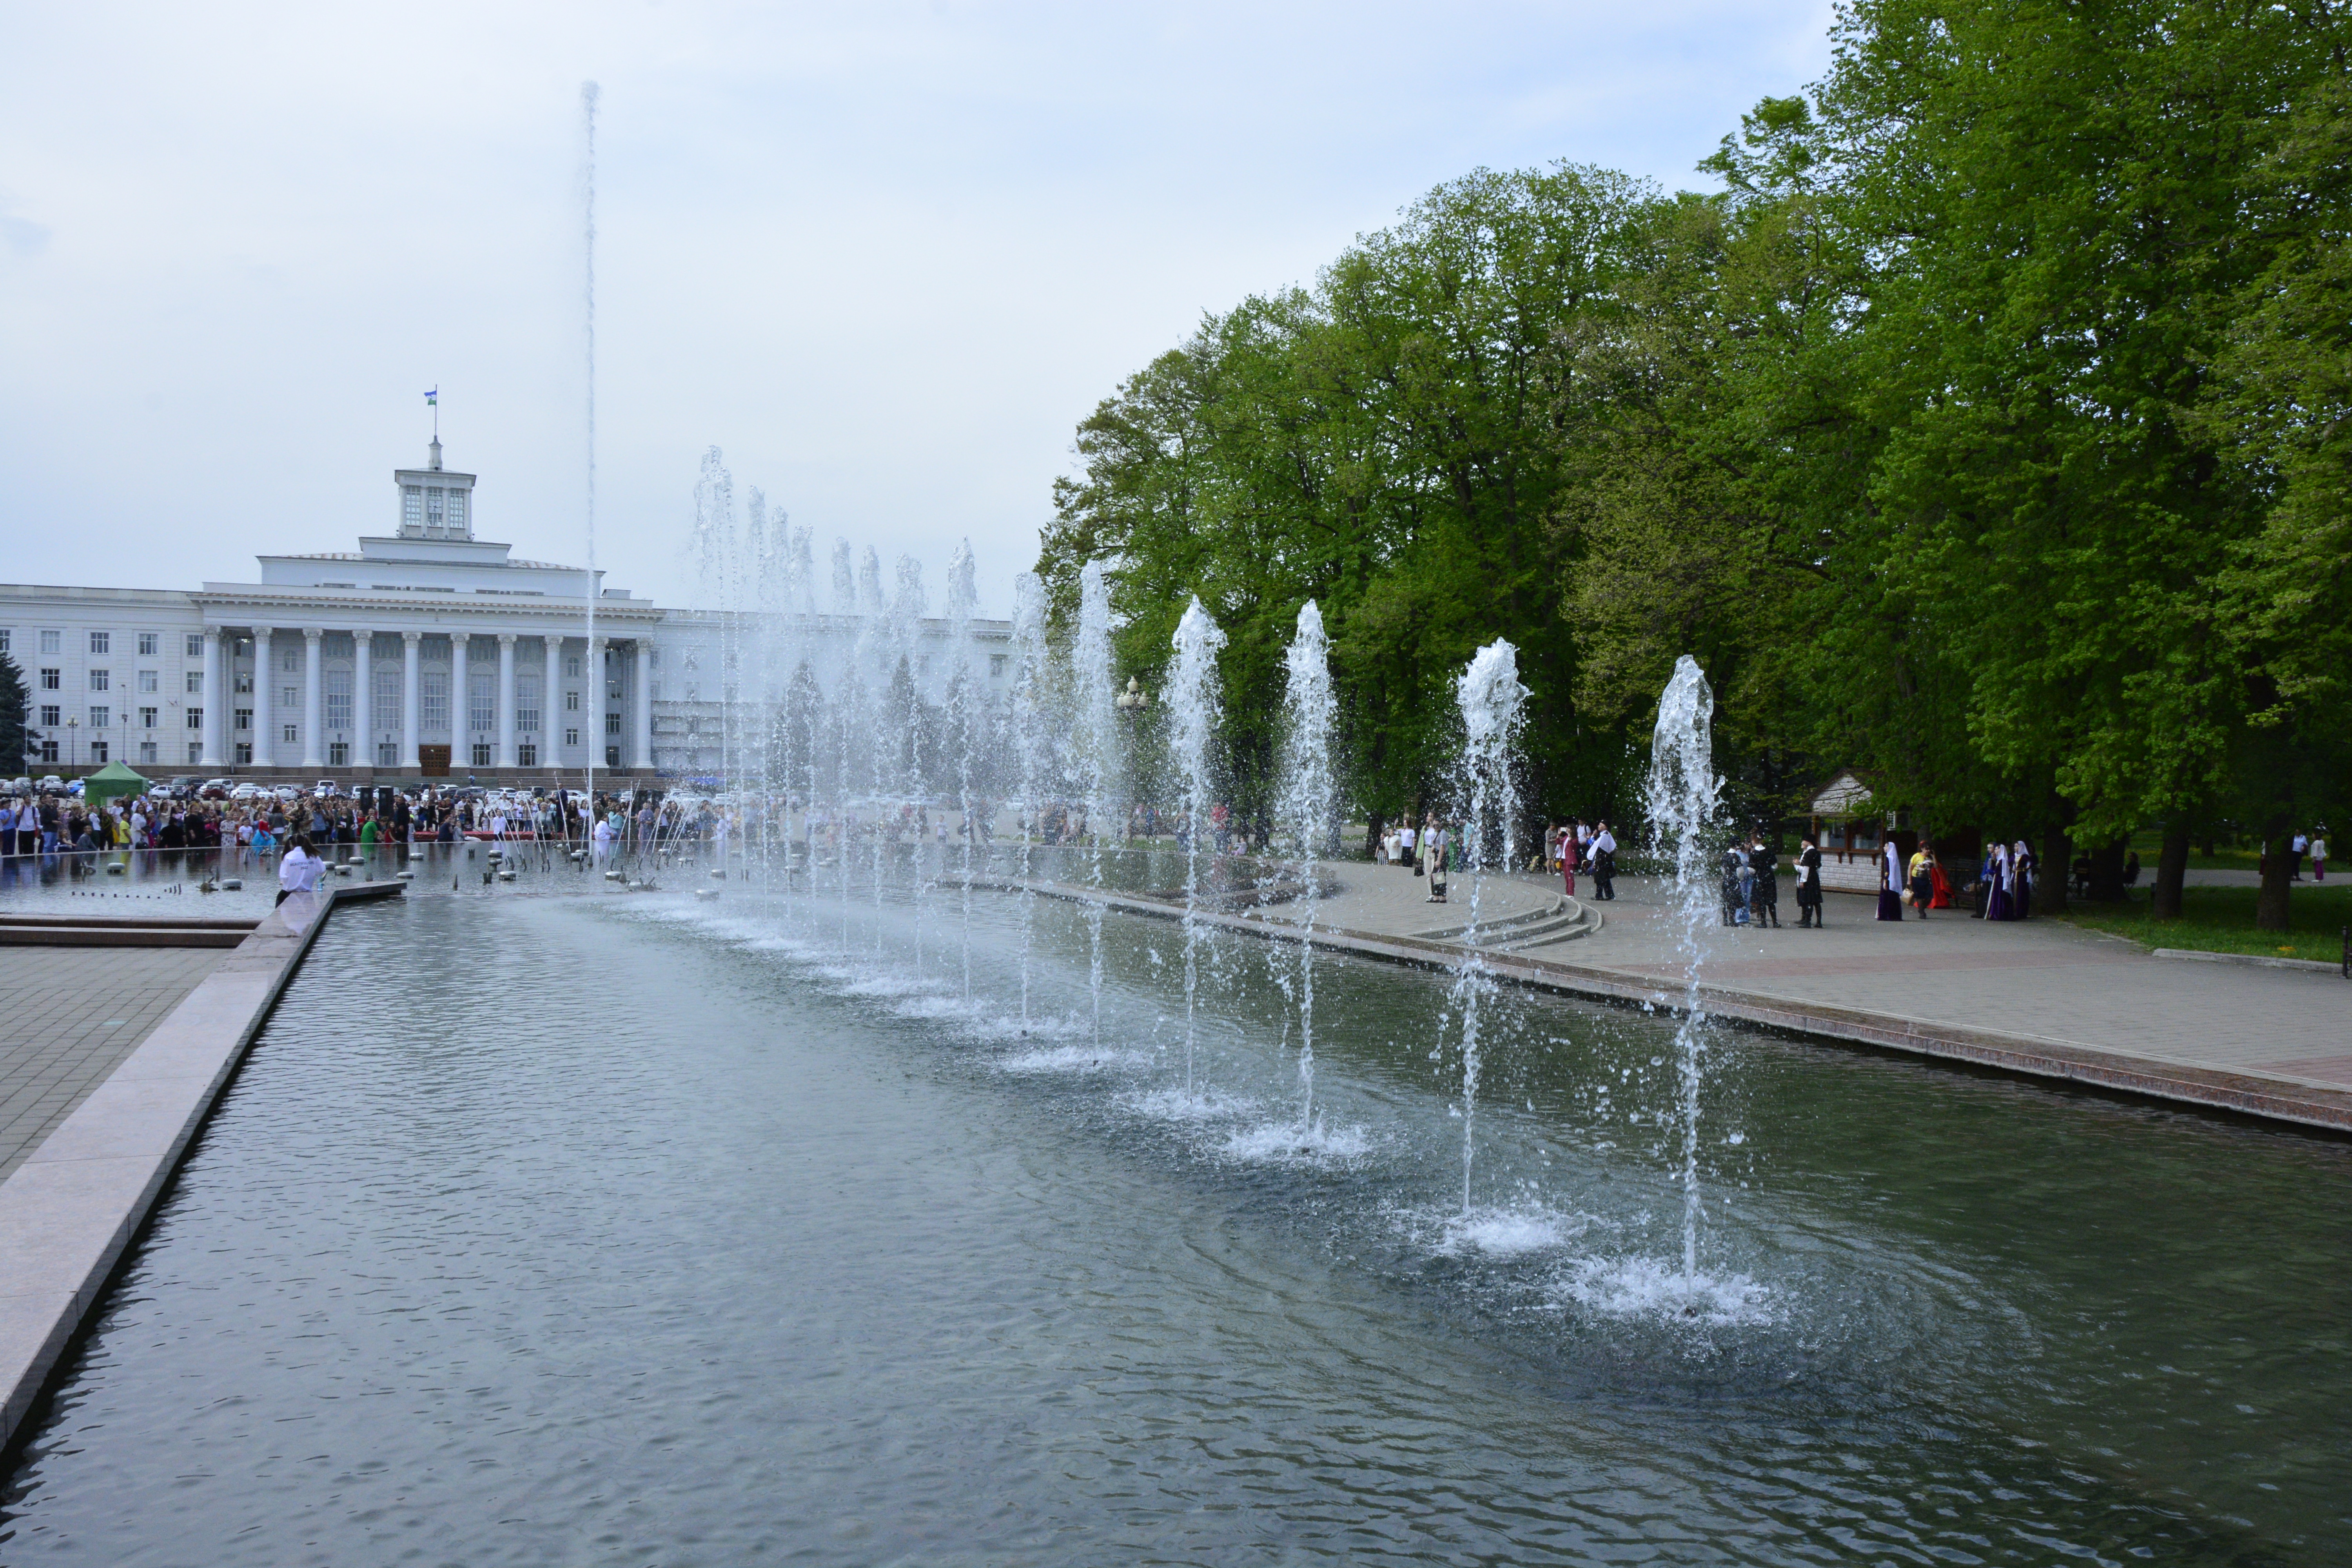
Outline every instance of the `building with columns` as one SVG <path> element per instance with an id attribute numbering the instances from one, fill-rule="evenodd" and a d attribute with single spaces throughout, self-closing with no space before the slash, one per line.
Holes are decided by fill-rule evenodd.
<path id="1" fill-rule="evenodd" d="M 207 582 L 195 591 L 0 584 L 0 648 L 24 671 L 37 751 L 14 771 L 81 773 L 117 760 L 145 773 L 368 784 L 443 777 L 507 784 L 553 784 L 587 768 L 649 780 L 707 773 L 718 767 L 721 684 L 664 675 L 721 669 L 722 617 L 705 611 L 664 609 L 577 567 L 513 558 L 510 545 L 476 538 L 475 475 L 445 469 L 437 437 L 424 468 L 394 471 L 395 527 L 358 538 L 356 552 L 260 556 L 258 582 Z M 980 651 L 973 666 L 995 701 L 1006 690 L 1005 658 Z M 1010 626 L 989 620 L 971 626 L 973 643 L 1003 645 Z M 942 623 L 925 623 L 926 642 L 945 640 Z"/>

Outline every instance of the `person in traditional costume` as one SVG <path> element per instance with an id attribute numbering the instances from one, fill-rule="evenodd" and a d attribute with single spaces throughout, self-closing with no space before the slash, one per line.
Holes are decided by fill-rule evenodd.
<path id="1" fill-rule="evenodd" d="M 1423 835 L 1423 857 L 1426 865 L 1429 886 L 1427 902 L 1447 902 L 1447 859 L 1450 834 L 1433 816 L 1424 827 Z"/>
<path id="2" fill-rule="evenodd" d="M 1574 824 L 1561 830 L 1558 847 L 1559 861 L 1562 868 L 1565 894 L 1571 897 L 1576 893 L 1576 876 L 1579 861 L 1579 842 Z"/>
<path id="3" fill-rule="evenodd" d="M 1796 861 L 1797 890 L 1796 898 L 1800 912 L 1800 929 L 1823 927 L 1820 849 L 1809 837 L 1801 841 L 1801 847 Z"/>
<path id="4" fill-rule="evenodd" d="M 1989 851 L 1985 876 L 1986 890 L 1982 918 L 1989 921 L 2007 921 L 2011 918 L 2011 872 L 2008 846 L 1996 842 Z"/>
<path id="5" fill-rule="evenodd" d="M 1910 900 L 1921 919 L 1926 919 L 1934 897 L 1934 882 L 1929 871 L 1933 865 L 1933 854 L 1928 841 L 1922 838 L 1907 867 Z"/>
<path id="6" fill-rule="evenodd" d="M 1613 879 L 1616 869 L 1616 842 L 1606 820 L 1598 823 L 1590 843 L 1591 872 L 1596 898 L 1602 900 L 1614 900 Z"/>
<path id="7" fill-rule="evenodd" d="M 1750 895 L 1752 918 L 1758 925 L 1768 924 L 1776 929 L 1782 923 L 1778 919 L 1777 854 L 1768 847 L 1762 834 L 1755 836 L 1750 859 L 1754 879 Z"/>
<path id="8" fill-rule="evenodd" d="M 2011 900 L 2010 920 L 2022 921 L 2029 918 L 2032 900 L 2033 859 L 2028 842 L 2021 838 L 2014 843 L 2011 863 Z"/>
<path id="9" fill-rule="evenodd" d="M 1881 879 L 1876 920 L 1883 921 L 1900 921 L 1902 918 L 1902 903 L 1903 868 L 1899 847 L 1891 837 L 1883 841 L 1879 858 Z"/>

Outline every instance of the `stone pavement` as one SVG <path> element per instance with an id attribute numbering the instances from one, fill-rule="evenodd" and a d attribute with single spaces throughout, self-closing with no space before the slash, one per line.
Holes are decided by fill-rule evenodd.
<path id="1" fill-rule="evenodd" d="M 2291 972 L 2154 958 L 2136 944 L 2054 921 L 1984 922 L 1956 910 L 1895 923 L 1875 921 L 1874 899 L 1828 893 L 1826 930 L 1799 930 L 1786 878 L 1780 929 L 1705 927 L 1702 975 L 1710 984 L 1782 1002 L 1872 1013 L 1934 1027 L 1989 1032 L 2176 1064 L 2338 1088 L 2352 1087 L 2352 984 L 2331 972 Z M 1620 878 L 1601 931 L 1580 941 L 1532 949 L 1530 956 L 1671 983 L 1685 973 L 1661 885 L 1645 879 Z"/>
<path id="2" fill-rule="evenodd" d="M 8 1020 L 5 1037 L 0 1037 L 0 1183 L 228 955 L 226 950 L 174 947 L 21 947 L 0 948 L 0 1016 Z"/>

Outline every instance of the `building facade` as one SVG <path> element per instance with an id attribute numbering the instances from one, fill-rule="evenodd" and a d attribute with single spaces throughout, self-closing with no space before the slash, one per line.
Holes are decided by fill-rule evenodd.
<path id="1" fill-rule="evenodd" d="M 709 612 L 664 608 L 575 567 L 513 558 L 509 545 L 476 538 L 475 475 L 445 469 L 437 438 L 423 468 L 394 470 L 396 521 L 392 532 L 361 536 L 355 552 L 259 556 L 257 582 L 208 582 L 191 591 L 0 584 L 0 648 L 16 662 L 29 688 L 28 722 L 39 737 L 19 771 L 81 773 L 117 760 L 146 773 L 373 783 L 442 776 L 508 784 L 552 784 L 589 767 L 647 779 L 715 772 L 728 677 L 721 676 L 725 618 Z M 996 701 L 1005 689 L 1005 658 L 981 649 L 972 664 Z M 1005 623 L 974 622 L 972 641 L 1003 645 Z M 811 628 L 819 638 L 850 638 L 852 628 L 823 616 Z M 928 644 L 945 639 L 944 625 L 925 622 L 919 634 Z"/>

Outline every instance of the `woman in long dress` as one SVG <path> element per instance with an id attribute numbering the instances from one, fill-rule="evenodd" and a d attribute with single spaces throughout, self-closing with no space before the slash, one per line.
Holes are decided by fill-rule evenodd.
<path id="1" fill-rule="evenodd" d="M 1576 891 L 1576 874 L 1578 868 L 1578 847 L 1576 835 L 1572 826 L 1562 829 L 1558 845 L 1558 854 L 1562 867 L 1565 894 L 1573 897 Z"/>
<path id="2" fill-rule="evenodd" d="M 1899 921 L 1903 919 L 1900 889 L 1903 886 L 1903 872 L 1899 847 L 1891 837 L 1883 842 L 1879 858 L 1881 876 L 1876 918 L 1880 921 Z"/>
<path id="3" fill-rule="evenodd" d="M 1983 918 L 1988 921 L 2005 921 L 2011 918 L 2010 870 L 2009 851 L 2005 844 L 1996 843 L 1990 850 Z"/>
<path id="4" fill-rule="evenodd" d="M 2027 841 L 2021 838 L 2014 844 L 2011 861 L 2011 896 L 2010 919 L 2021 921 L 2029 918 L 2032 900 L 2033 858 Z"/>

